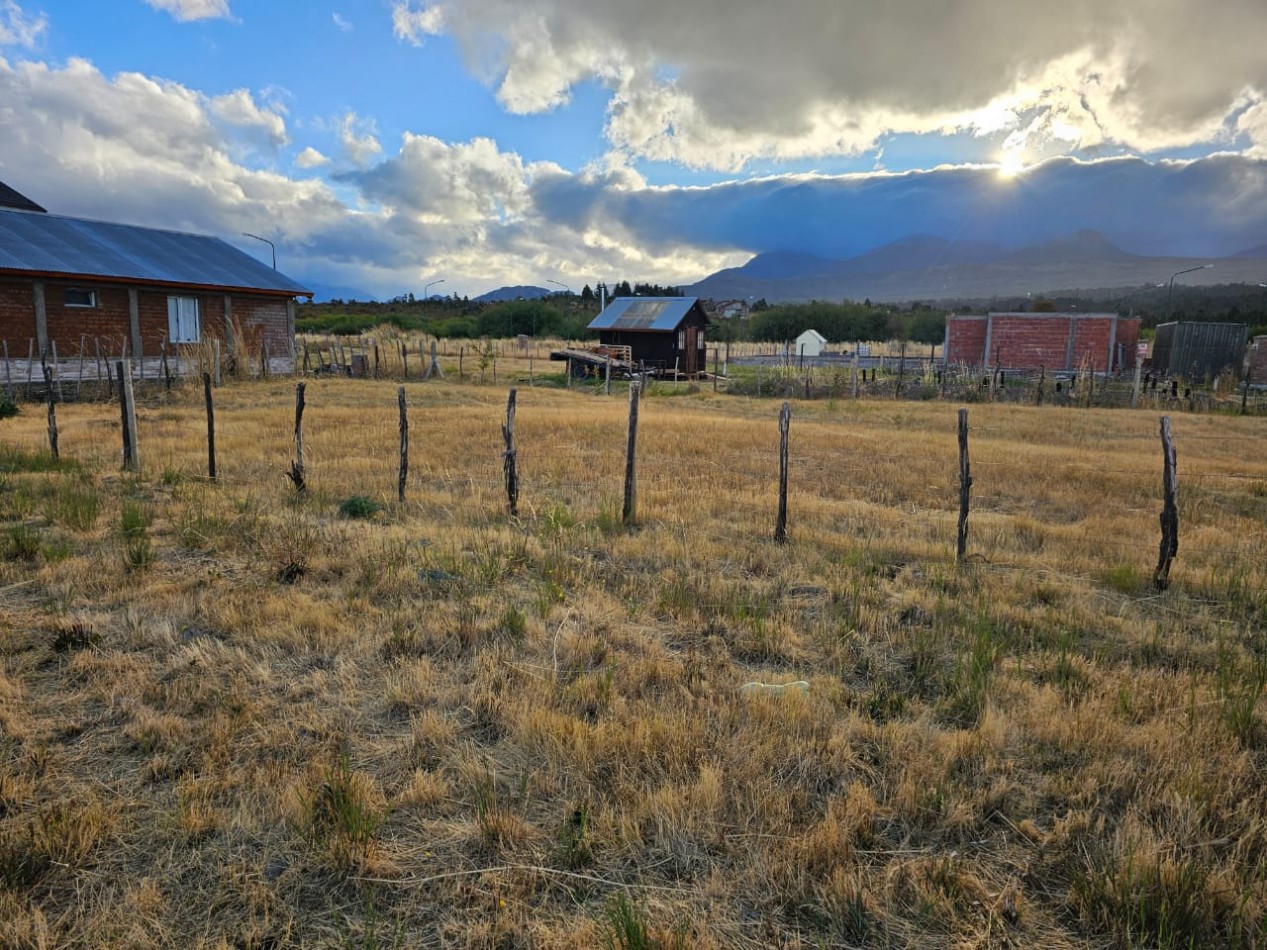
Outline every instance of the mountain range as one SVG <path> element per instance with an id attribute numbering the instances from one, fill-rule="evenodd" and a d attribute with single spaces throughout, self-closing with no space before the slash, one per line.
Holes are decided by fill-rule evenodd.
<path id="1" fill-rule="evenodd" d="M 1149 288 L 1168 282 L 1182 271 L 1198 268 L 1183 275 L 1182 286 L 1267 282 L 1267 243 L 1223 258 L 1162 257 L 1137 255 L 1118 247 L 1097 231 L 1085 230 L 1069 236 L 1016 250 L 993 244 L 958 242 L 932 235 L 912 235 L 849 259 L 831 259 L 803 253 L 775 251 L 759 254 L 740 267 L 721 270 L 683 289 L 685 294 L 719 300 L 764 298 L 769 303 L 820 300 L 924 301 L 933 303 L 985 298 L 1039 296 L 1079 290 Z"/>

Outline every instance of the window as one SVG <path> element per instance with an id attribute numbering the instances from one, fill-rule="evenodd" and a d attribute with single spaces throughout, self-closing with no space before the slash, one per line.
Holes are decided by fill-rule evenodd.
<path id="1" fill-rule="evenodd" d="M 95 308 L 97 304 L 96 291 L 79 288 L 67 288 L 64 292 L 64 306 L 74 308 Z"/>
<path id="2" fill-rule="evenodd" d="M 686 350 L 686 330 L 678 330 L 678 344 L 677 348 L 680 350 Z"/>
<path id="3" fill-rule="evenodd" d="M 170 296 L 168 300 L 168 340 L 172 343 L 195 343 L 200 341 L 200 327 L 199 300 L 195 297 L 182 297 Z"/>

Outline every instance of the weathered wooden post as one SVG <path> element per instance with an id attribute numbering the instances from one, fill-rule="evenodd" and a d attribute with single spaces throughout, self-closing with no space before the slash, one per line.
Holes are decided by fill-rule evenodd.
<path id="1" fill-rule="evenodd" d="M 208 476 L 210 480 L 215 481 L 217 477 L 216 466 L 215 437 L 214 408 L 213 403 L 211 373 L 203 371 L 204 395 L 207 419 Z"/>
<path id="2" fill-rule="evenodd" d="M 605 395 L 610 396 L 611 392 L 611 381 L 612 359 L 609 353 L 606 358 L 605 365 L 605 382 L 604 386 L 605 390 Z"/>
<path id="3" fill-rule="evenodd" d="M 405 387 L 401 386 L 398 389 L 399 430 L 399 463 L 398 486 L 398 500 L 402 505 L 405 501 L 408 470 L 408 426 Z"/>
<path id="4" fill-rule="evenodd" d="M 213 341 L 213 372 L 214 384 L 218 389 L 222 384 L 221 342 L 218 338 Z"/>
<path id="5" fill-rule="evenodd" d="M 1036 405 L 1041 406 L 1044 398 L 1045 378 L 1045 365 L 1040 365 L 1040 376 L 1036 399 Z"/>
<path id="6" fill-rule="evenodd" d="M 380 351 L 378 343 L 376 339 L 373 343 L 374 363 L 374 379 L 380 379 Z"/>
<path id="7" fill-rule="evenodd" d="M 904 381 L 904 376 L 906 349 L 906 343 L 903 341 L 900 348 L 899 367 L 899 372 L 895 390 L 895 399 L 900 397 Z"/>
<path id="8" fill-rule="evenodd" d="M 139 462 L 136 427 L 136 420 L 131 373 L 128 359 L 123 359 L 116 362 L 119 385 L 123 447 L 123 467 L 131 471 L 139 471 Z"/>
<path id="9" fill-rule="evenodd" d="M 437 346 L 437 342 L 433 339 L 430 346 L 430 363 L 426 372 L 426 378 L 443 378 L 443 371 L 438 361 Z"/>
<path id="10" fill-rule="evenodd" d="M 789 402 L 783 402 L 779 418 L 780 443 L 779 501 L 774 540 L 779 543 L 785 543 L 787 539 L 787 504 L 789 453 L 789 439 L 791 408 Z"/>
<path id="11" fill-rule="evenodd" d="M 58 440 L 58 433 L 55 410 L 55 403 L 52 385 L 48 380 L 48 367 L 45 361 L 43 366 L 46 388 L 47 418 L 48 436 L 51 454 L 56 459 L 60 459 Z"/>
<path id="12" fill-rule="evenodd" d="M 1162 416 L 1160 423 L 1160 432 L 1163 449 L 1163 509 L 1160 516 L 1161 538 L 1159 549 L 1159 561 L 1154 573 L 1154 582 L 1158 590 L 1166 590 L 1169 585 L 1169 572 L 1173 558 L 1177 555 L 1179 543 L 1179 527 L 1177 501 L 1176 453 L 1172 437 L 1169 416 Z"/>
<path id="13" fill-rule="evenodd" d="M 56 386 L 57 392 L 57 400 L 64 403 L 62 384 L 59 364 L 57 350 L 55 341 L 51 341 L 50 345 L 52 353 L 52 371 Z"/>
<path id="14" fill-rule="evenodd" d="M 966 555 L 970 501 L 970 493 L 973 482 L 970 471 L 968 444 L 968 409 L 959 409 L 958 414 L 958 429 L 960 476 L 960 506 L 958 524 L 956 557 L 958 561 L 962 561 Z"/>
<path id="15" fill-rule="evenodd" d="M 5 365 L 5 380 L 7 400 L 11 404 L 15 404 L 16 402 L 12 381 L 10 359 L 7 338 L 3 342 L 3 353 Z"/>
<path id="16" fill-rule="evenodd" d="M 1135 363 L 1131 403 L 1131 408 L 1136 408 L 1138 404 L 1141 388 L 1142 357 L 1137 354 Z"/>
<path id="17" fill-rule="evenodd" d="M 303 449 L 302 418 L 305 406 L 305 382 L 299 382 L 296 386 L 294 437 L 296 450 L 296 459 L 292 460 L 291 468 L 287 475 L 291 480 L 297 492 L 302 493 L 306 491 L 304 458 Z"/>
<path id="18" fill-rule="evenodd" d="M 856 345 L 852 360 L 852 398 L 856 400 L 859 396 L 859 381 L 858 377 L 859 363 L 859 356 Z"/>
<path id="19" fill-rule="evenodd" d="M 34 340 L 28 339 L 27 377 L 26 398 L 28 400 L 32 399 L 33 376 Z"/>
<path id="20" fill-rule="evenodd" d="M 508 511 L 513 518 L 518 515 L 518 507 L 519 485 L 517 471 L 517 451 L 514 433 L 514 426 L 516 409 L 517 389 L 513 387 L 509 389 L 507 407 L 506 420 L 502 427 L 505 449 L 503 455 L 503 465 Z"/>
<path id="21" fill-rule="evenodd" d="M 572 361 L 570 358 L 566 360 L 566 388 L 570 390 L 572 387 Z"/>
<path id="22" fill-rule="evenodd" d="M 630 387 L 629 417 L 627 439 L 624 496 L 622 512 L 622 524 L 631 525 L 636 517 L 636 448 L 639 394 L 642 382 L 633 382 Z"/>

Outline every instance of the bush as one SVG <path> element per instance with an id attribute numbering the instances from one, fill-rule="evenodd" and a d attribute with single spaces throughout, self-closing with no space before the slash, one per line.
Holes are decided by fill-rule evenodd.
<path id="1" fill-rule="evenodd" d="M 351 519 L 371 519 L 379 512 L 385 509 L 385 505 L 361 495 L 353 495 L 344 501 L 339 508 L 339 514 L 343 517 Z"/>

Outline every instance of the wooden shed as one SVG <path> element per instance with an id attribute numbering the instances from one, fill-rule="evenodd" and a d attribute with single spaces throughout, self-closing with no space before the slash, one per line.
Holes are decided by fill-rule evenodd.
<path id="1" fill-rule="evenodd" d="M 677 370 L 690 376 L 706 371 L 706 329 L 712 325 L 697 297 L 624 297 L 613 300 L 589 325 L 589 329 L 598 331 L 604 347 L 628 347 L 631 361 L 659 371 Z"/>

